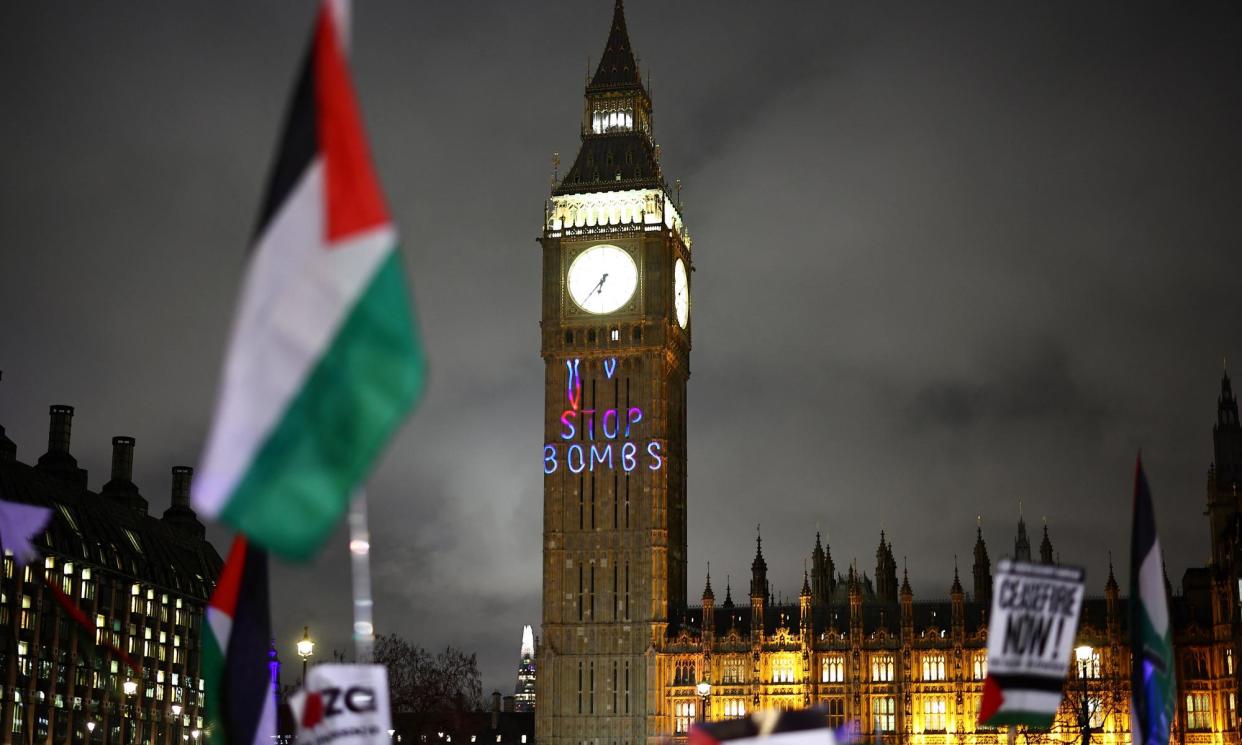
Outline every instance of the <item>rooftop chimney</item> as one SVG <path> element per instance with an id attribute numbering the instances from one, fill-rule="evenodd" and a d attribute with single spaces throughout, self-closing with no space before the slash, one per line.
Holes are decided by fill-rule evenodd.
<path id="1" fill-rule="evenodd" d="M 84 489 L 87 482 L 87 472 L 83 469 L 78 468 L 77 461 L 70 453 L 71 426 L 74 408 L 66 405 L 51 405 L 50 410 L 50 422 L 48 451 L 38 459 L 38 466 L 40 470 L 53 476 L 67 480 Z"/>
<path id="2" fill-rule="evenodd" d="M 172 475 L 172 482 L 171 497 L 172 507 L 190 509 L 190 491 L 194 468 L 187 466 L 174 466 L 171 471 Z"/>
<path id="3" fill-rule="evenodd" d="M 135 439 L 127 436 L 117 436 L 112 439 L 113 450 L 111 478 L 100 491 L 101 495 L 111 499 L 128 508 L 146 515 L 148 511 L 148 503 L 140 494 L 138 488 L 132 481 L 132 470 Z"/>
<path id="4" fill-rule="evenodd" d="M 164 512 L 163 521 L 175 529 L 201 540 L 205 538 L 205 528 L 198 520 L 196 514 L 190 505 L 190 497 L 193 473 L 193 468 L 186 466 L 174 466 L 172 469 L 171 506 Z"/>
<path id="5" fill-rule="evenodd" d="M 61 453 L 68 454 L 70 450 L 71 429 L 74 407 L 65 405 L 51 405 L 50 410 L 50 421 L 48 453 Z"/>
<path id="6" fill-rule="evenodd" d="M 117 436 L 112 439 L 113 448 L 111 478 L 114 481 L 132 482 L 132 476 L 133 454 L 135 442 L 134 438 L 125 436 Z"/>

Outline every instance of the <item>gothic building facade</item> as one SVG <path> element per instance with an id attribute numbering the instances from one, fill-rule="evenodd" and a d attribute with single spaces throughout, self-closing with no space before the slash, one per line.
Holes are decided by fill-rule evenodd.
<path id="1" fill-rule="evenodd" d="M 992 579 L 989 553 L 980 527 L 976 532 L 968 591 L 956 569 L 946 592 L 918 598 L 896 562 L 892 545 L 881 532 L 873 575 L 835 566 L 829 546 L 817 535 L 797 602 L 773 602 L 761 541 L 757 540 L 748 595 L 735 605 L 730 586 L 718 606 L 709 576 L 699 606 L 687 604 L 686 400 L 691 334 L 692 242 L 683 222 L 680 200 L 663 178 L 654 132 L 652 101 L 631 48 L 622 3 L 617 0 L 605 50 L 585 89 L 580 148 L 569 170 L 553 184 L 543 222 L 541 346 L 545 366 L 542 642 L 537 649 L 536 735 L 541 745 L 641 745 L 683 739 L 694 720 L 742 717 L 757 709 L 821 707 L 830 724 L 918 745 L 993 745 L 1005 736 L 976 724 L 983 683 Z M 1177 743 L 1238 743 L 1239 570 L 1242 566 L 1242 512 L 1236 485 L 1242 472 L 1242 436 L 1228 376 L 1222 384 L 1208 497 L 1212 563 L 1187 571 L 1171 602 L 1177 655 L 1178 699 L 1173 738 Z M 1093 648 L 1088 662 L 1070 672 L 1062 713 L 1050 731 L 1022 731 L 1025 745 L 1082 741 L 1080 715 L 1101 744 L 1129 743 L 1129 660 L 1126 603 L 1111 571 L 1085 603 L 1078 641 Z M 1021 519 L 1011 554 L 1016 558 L 1058 562 L 1046 526 L 1035 550 Z"/>
<path id="2" fill-rule="evenodd" d="M 32 466 L 17 460 L 17 447 L 0 426 L 0 500 L 51 507 L 51 521 L 34 542 L 42 558 L 21 568 L 6 550 L 0 569 L 0 744 L 57 745 L 188 745 L 198 742 L 204 724 L 200 642 L 204 609 L 223 563 L 189 503 L 192 468 L 172 467 L 171 504 L 160 517 L 149 513 L 149 502 L 131 479 L 135 441 L 128 437 L 113 437 L 111 478 L 96 492 L 87 488 L 87 474 L 69 450 L 73 407 L 52 406 L 48 450 Z M 56 590 L 83 612 L 92 630 L 86 631 L 57 599 Z M 131 671 L 112 649 L 124 650 L 139 668 Z"/>
<path id="3" fill-rule="evenodd" d="M 969 594 L 955 571 L 946 597 L 917 598 L 904 575 L 899 587 L 892 547 L 881 532 L 873 580 L 856 571 L 837 572 L 828 546 L 817 536 L 797 604 L 773 603 L 761 543 L 757 543 L 747 606 L 734 603 L 730 587 L 718 606 L 709 576 L 699 606 L 688 608 L 655 653 L 659 686 L 657 730 L 682 738 L 694 720 L 739 717 L 755 709 L 821 707 L 833 726 L 854 726 L 863 737 L 895 737 L 898 741 L 926 745 L 1002 743 L 1004 734 L 978 725 L 978 712 L 987 664 L 987 625 L 992 583 L 990 557 L 981 529 L 977 529 Z M 1228 373 L 1222 378 L 1214 436 L 1215 459 L 1208 472 L 1207 508 L 1212 562 L 1186 570 L 1176 593 L 1166 578 L 1174 633 L 1177 691 L 1171 742 L 1221 745 L 1240 742 L 1237 702 L 1239 686 L 1238 655 L 1242 653 L 1238 594 L 1242 587 L 1242 510 L 1237 484 L 1242 473 L 1242 432 Z M 1087 664 L 1072 663 L 1060 713 L 1050 731 L 1020 731 L 1027 744 L 1082 742 L 1082 720 L 1088 720 L 1094 743 L 1129 744 L 1130 657 L 1126 605 L 1111 567 L 1094 597 L 1089 587 L 1076 643 L 1093 648 Z M 1024 521 L 1020 518 L 1011 556 L 1035 560 Z M 1045 524 L 1036 560 L 1054 564 L 1056 556 Z M 698 684 L 710 684 L 707 697 Z"/>

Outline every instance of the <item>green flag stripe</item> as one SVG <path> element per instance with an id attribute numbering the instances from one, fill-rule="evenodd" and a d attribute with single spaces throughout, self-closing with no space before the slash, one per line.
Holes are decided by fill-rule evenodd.
<path id="1" fill-rule="evenodd" d="M 268 439 L 263 444 L 223 510 L 223 519 L 271 550 L 293 558 L 308 558 L 327 536 L 345 510 L 353 487 L 364 480 L 376 457 L 421 390 L 425 376 L 425 365 L 398 251 L 394 251 L 383 263 Z"/>

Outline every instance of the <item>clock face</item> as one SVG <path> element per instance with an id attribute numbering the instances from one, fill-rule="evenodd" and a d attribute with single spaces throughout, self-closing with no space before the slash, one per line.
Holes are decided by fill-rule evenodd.
<path id="1" fill-rule="evenodd" d="M 568 291 L 575 303 L 585 311 L 595 314 L 603 314 L 612 312 L 623 306 L 633 295 L 637 287 L 638 279 L 637 266 L 629 253 L 614 245 L 600 244 L 585 250 L 573 260 L 567 274 Z"/>
<path id="2" fill-rule="evenodd" d="M 690 299 L 686 267 L 682 259 L 678 258 L 675 263 L 674 272 L 674 306 L 678 323 L 683 329 L 687 327 Z"/>

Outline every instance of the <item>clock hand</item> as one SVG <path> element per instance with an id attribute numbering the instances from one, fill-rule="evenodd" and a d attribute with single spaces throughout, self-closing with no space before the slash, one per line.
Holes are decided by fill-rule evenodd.
<path id="1" fill-rule="evenodd" d="M 599 281 L 588 294 L 586 300 L 588 300 L 597 293 L 602 295 L 602 288 L 608 276 L 608 272 L 605 272 Z"/>

